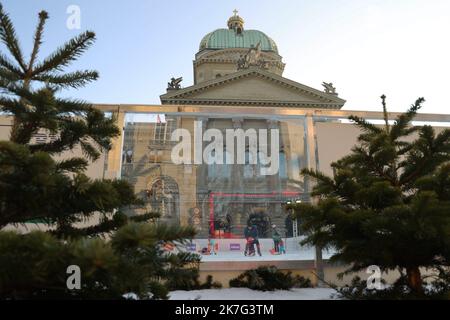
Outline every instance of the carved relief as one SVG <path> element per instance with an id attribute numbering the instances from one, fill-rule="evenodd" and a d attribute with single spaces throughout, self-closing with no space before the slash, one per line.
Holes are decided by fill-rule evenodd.
<path id="1" fill-rule="evenodd" d="M 197 62 L 204 61 L 214 60 L 231 61 L 236 62 L 244 55 L 248 53 L 249 49 L 234 49 L 230 50 L 224 49 L 226 50 L 215 51 L 205 55 L 200 58 Z M 273 54 L 261 51 L 260 53 L 260 57 L 265 60 L 270 61 L 274 61 L 281 62 L 281 59 Z"/>

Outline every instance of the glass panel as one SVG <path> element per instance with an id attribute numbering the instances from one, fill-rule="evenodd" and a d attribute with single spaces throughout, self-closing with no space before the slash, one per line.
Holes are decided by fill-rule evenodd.
<path id="1" fill-rule="evenodd" d="M 304 118 L 285 119 L 247 118 L 240 119 L 203 117 L 193 115 L 135 114 L 129 113 L 125 119 L 121 177 L 134 184 L 136 193 L 146 202 L 146 208 L 130 212 L 138 214 L 145 211 L 156 211 L 161 214 L 163 222 L 194 225 L 198 230 L 198 238 L 205 238 L 209 236 L 231 238 L 243 238 L 244 227 L 249 223 L 257 225 L 261 237 L 270 237 L 270 224 L 276 224 L 282 234 L 291 234 L 292 225 L 283 209 L 283 205 L 289 200 L 302 198 L 305 186 L 300 171 L 306 163 Z"/>

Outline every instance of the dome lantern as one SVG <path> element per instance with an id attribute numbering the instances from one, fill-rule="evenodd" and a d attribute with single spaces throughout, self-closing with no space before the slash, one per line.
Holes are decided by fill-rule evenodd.
<path id="1" fill-rule="evenodd" d="M 217 29 L 205 35 L 200 42 L 199 51 L 200 53 L 204 50 L 217 50 L 233 48 L 248 49 L 255 47 L 260 42 L 261 51 L 278 53 L 278 49 L 274 40 L 264 33 L 258 30 L 254 30 L 244 29 L 244 20 L 237 14 L 237 10 L 234 10 L 234 15 L 228 19 L 228 28 L 223 28 Z"/>
<path id="2" fill-rule="evenodd" d="M 228 19 L 227 26 L 228 24 L 228 28 L 234 30 L 237 34 L 241 34 L 243 32 L 244 28 L 244 20 L 238 15 L 238 11 L 236 9 L 232 12 L 234 12 L 234 15 Z"/>
<path id="3" fill-rule="evenodd" d="M 258 67 L 272 73 L 282 76 L 285 66 L 279 53 L 275 41 L 263 32 L 258 30 L 244 28 L 244 20 L 238 15 L 238 11 L 234 9 L 234 15 L 228 19 L 227 28 L 220 28 L 206 34 L 202 39 L 200 43 L 199 50 L 195 55 L 194 68 L 194 83 L 199 83 L 212 80 L 219 77 L 229 75 L 244 68 L 252 66 Z"/>

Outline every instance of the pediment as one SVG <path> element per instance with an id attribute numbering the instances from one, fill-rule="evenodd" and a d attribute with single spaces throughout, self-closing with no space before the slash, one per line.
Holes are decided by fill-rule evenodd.
<path id="1" fill-rule="evenodd" d="M 162 104 L 208 104 L 212 105 L 216 104 L 225 105 L 274 105 L 327 108 L 339 109 L 345 104 L 345 100 L 341 99 L 335 95 L 328 94 L 265 71 L 260 69 L 251 69 L 243 70 L 220 78 L 198 84 L 184 89 L 171 91 L 161 97 Z"/>

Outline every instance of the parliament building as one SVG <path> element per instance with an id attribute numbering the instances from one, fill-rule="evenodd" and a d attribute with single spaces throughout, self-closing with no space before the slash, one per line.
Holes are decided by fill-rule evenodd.
<path id="1" fill-rule="evenodd" d="M 88 173 L 92 178 L 107 179 L 125 179 L 133 185 L 137 194 L 145 203 L 144 207 L 127 209 L 130 216 L 148 212 L 159 212 L 161 222 L 193 226 L 197 229 L 196 250 L 204 246 L 208 238 L 219 239 L 219 254 L 215 257 L 202 257 L 202 275 L 211 274 L 223 281 L 257 265 L 270 264 L 311 277 L 315 273 L 324 274 L 326 280 L 336 281 L 336 273 L 343 270 L 342 266 L 327 265 L 329 253 L 299 246 L 301 235 L 297 229 L 298 222 L 291 219 L 285 209 L 286 203 L 294 201 L 311 201 L 310 193 L 313 183 L 300 174 L 306 168 L 319 170 L 329 175 L 333 173 L 330 164 L 347 154 L 355 143 L 359 132 L 357 128 L 346 121 L 351 114 L 371 120 L 383 119 L 382 112 L 352 111 L 340 110 L 347 103 L 339 94 L 333 83 L 324 81 L 321 88 L 314 88 L 283 76 L 285 64 L 276 42 L 263 31 L 247 29 L 243 19 L 235 12 L 223 27 L 208 33 L 201 40 L 193 64 L 194 84 L 185 86 L 180 77 L 168 75 L 167 89 L 160 97 L 161 105 L 98 104 L 94 106 L 115 118 L 122 134 L 114 139 L 112 148 L 89 166 Z M 243 229 L 249 224 L 256 225 L 261 239 L 264 259 L 242 260 L 244 242 Z M 267 258 L 271 243 L 271 227 L 274 223 L 287 243 L 287 255 L 273 260 Z M 430 123 L 439 129 L 443 122 L 450 122 L 450 115 L 419 114 L 415 120 Z M 8 139 L 11 119 L 3 115 L 0 119 L 0 139 Z M 37 133 L 36 142 L 52 138 Z M 389 113 L 391 119 L 396 117 L 397 113 Z"/>
<path id="2" fill-rule="evenodd" d="M 202 38 L 193 63 L 194 82 L 192 86 L 181 87 L 181 78 L 172 78 L 168 85 L 167 92 L 161 95 L 161 107 L 119 107 L 123 114 L 123 140 L 120 152 L 122 156 L 118 167 L 107 168 L 134 184 L 136 192 L 148 203 L 144 210 L 156 211 L 161 214 L 161 220 L 172 223 L 191 224 L 197 228 L 199 237 L 217 236 L 223 238 L 242 237 L 243 229 L 250 221 L 257 221 L 260 237 L 270 237 L 270 224 L 276 224 L 287 236 L 292 236 L 292 223 L 283 208 L 287 201 L 308 200 L 308 183 L 300 174 L 301 169 L 317 165 L 315 154 L 317 150 L 308 145 L 308 110 L 340 110 L 346 101 L 338 96 L 333 85 L 324 83 L 324 90 L 318 90 L 283 77 L 285 64 L 274 40 L 260 30 L 246 30 L 243 18 L 235 13 L 227 22 L 227 27 L 210 32 Z M 271 151 L 252 147 L 248 134 L 239 149 L 237 139 L 234 150 L 230 150 L 229 141 L 223 142 L 223 150 L 217 151 L 224 159 L 223 163 L 191 163 L 175 164 L 171 157 L 172 150 L 177 143 L 171 136 L 175 129 L 185 128 L 191 133 L 192 145 L 202 143 L 204 149 L 208 143 L 194 133 L 196 128 L 203 132 L 213 129 L 221 131 L 224 137 L 229 129 L 246 133 L 276 129 L 279 134 L 278 150 L 274 150 L 278 159 L 278 171 L 270 175 L 260 175 L 262 160 Z M 239 155 L 246 159 L 243 163 L 234 162 Z M 158 113 L 144 116 L 152 109 Z"/>

